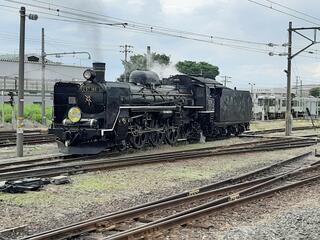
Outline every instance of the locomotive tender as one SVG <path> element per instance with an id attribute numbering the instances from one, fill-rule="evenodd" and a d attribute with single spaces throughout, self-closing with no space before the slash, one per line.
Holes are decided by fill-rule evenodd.
<path id="1" fill-rule="evenodd" d="M 237 135 L 248 129 L 252 111 L 252 100 L 249 92 L 235 90 L 225 87 L 215 80 L 201 77 L 182 75 L 176 75 L 169 78 L 160 80 L 156 73 L 149 71 L 134 71 L 130 74 L 129 83 L 115 82 L 105 82 L 105 63 L 94 63 L 93 68 L 85 71 L 83 77 L 87 80 L 82 83 L 62 82 L 56 83 L 54 87 L 54 114 L 53 123 L 50 132 L 56 134 L 59 147 L 62 152 L 77 154 L 96 154 L 107 148 L 116 148 L 123 150 L 130 146 L 139 150 L 147 144 L 156 146 L 165 142 L 172 144 L 176 143 L 180 138 L 190 141 L 200 139 L 201 134 L 207 138 L 213 138 L 224 136 Z"/>

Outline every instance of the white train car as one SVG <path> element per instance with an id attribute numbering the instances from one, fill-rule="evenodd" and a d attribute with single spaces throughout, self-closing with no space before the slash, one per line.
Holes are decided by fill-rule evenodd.
<path id="1" fill-rule="evenodd" d="M 256 119 L 264 120 L 265 118 L 265 107 L 266 105 L 265 100 L 265 96 L 257 96 L 253 101 L 253 118 Z"/>
<path id="2" fill-rule="evenodd" d="M 253 108 L 253 115 L 255 119 L 267 120 L 272 119 L 280 119 L 285 117 L 286 107 L 286 98 L 278 96 L 270 95 L 262 95 L 257 97 L 257 101 L 254 101 L 255 105 Z M 320 111 L 319 100 L 314 97 L 295 97 L 292 101 L 292 111 L 293 117 L 306 117 L 308 116 L 306 108 L 308 108 L 312 117 L 314 118 L 317 117 Z"/>

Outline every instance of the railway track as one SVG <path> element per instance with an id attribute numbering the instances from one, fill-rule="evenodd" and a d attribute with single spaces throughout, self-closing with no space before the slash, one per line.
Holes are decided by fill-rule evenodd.
<path id="1" fill-rule="evenodd" d="M 24 136 L 24 144 L 30 145 L 35 144 L 40 144 L 53 142 L 55 141 L 55 137 L 53 134 L 49 134 L 45 131 L 37 130 L 26 130 Z M 16 132 L 14 131 L 0 131 L 0 147 L 6 147 L 15 146 L 16 144 Z"/>
<path id="2" fill-rule="evenodd" d="M 177 227 L 213 213 L 218 214 L 221 210 L 268 196 L 272 194 L 312 182 L 320 180 L 320 161 L 315 161 L 308 158 L 311 152 L 308 152 L 282 161 L 277 163 L 234 178 L 231 178 L 195 189 L 158 200 L 113 213 L 44 232 L 23 238 L 25 240 L 44 240 L 73 239 L 80 236 L 89 239 L 91 234 L 99 234 L 98 239 L 153 239 L 160 236 L 165 236 L 170 229 Z"/>
<path id="3" fill-rule="evenodd" d="M 11 162 L 10 160 L 0 163 L 0 181 L 17 180 L 24 178 L 39 177 L 46 177 L 55 176 L 63 174 L 71 174 L 115 168 L 140 164 L 144 164 L 165 161 L 174 161 L 181 160 L 204 157 L 210 157 L 229 154 L 237 154 L 262 151 L 271 151 L 284 149 L 308 147 L 316 144 L 318 140 L 312 139 L 286 139 L 275 139 L 237 144 L 226 146 L 210 147 L 199 149 L 180 151 L 146 155 L 116 157 L 100 156 L 63 156 L 63 158 L 49 158 L 47 157 L 38 159 L 36 158 L 29 160 Z"/>

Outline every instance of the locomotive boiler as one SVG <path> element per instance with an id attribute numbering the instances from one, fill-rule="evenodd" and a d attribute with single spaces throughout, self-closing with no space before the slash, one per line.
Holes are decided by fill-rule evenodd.
<path id="1" fill-rule="evenodd" d="M 115 148 L 122 150 L 131 147 L 138 149 L 142 148 L 146 145 L 156 146 L 163 143 L 174 144 L 180 139 L 191 141 L 199 140 L 201 134 L 207 138 L 215 138 L 223 136 L 237 135 L 248 128 L 251 117 L 252 102 L 249 91 L 240 91 L 227 88 L 215 80 L 196 76 L 176 75 L 169 78 L 160 80 L 157 74 L 151 71 L 134 71 L 130 74 L 129 82 L 117 82 L 105 81 L 105 63 L 94 63 L 93 68 L 85 71 L 83 75 L 85 79 L 84 83 L 64 82 L 56 83 L 54 87 L 54 117 L 50 132 L 55 134 L 61 151 L 74 154 L 95 154 L 107 149 Z"/>

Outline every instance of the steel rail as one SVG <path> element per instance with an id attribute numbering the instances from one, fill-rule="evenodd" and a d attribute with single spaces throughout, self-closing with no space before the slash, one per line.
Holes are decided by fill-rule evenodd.
<path id="1" fill-rule="evenodd" d="M 114 213 L 91 219 L 55 229 L 23 238 L 26 239 L 38 240 L 49 239 L 61 239 L 78 235 L 81 233 L 89 232 L 94 230 L 102 223 L 115 220 L 130 214 L 140 214 L 144 211 L 160 208 L 180 203 L 187 199 L 196 199 L 206 195 L 222 192 L 226 190 L 233 190 L 239 187 L 254 185 L 255 183 L 264 182 L 280 176 L 286 173 L 282 173 L 270 176 L 261 177 L 262 174 L 269 174 L 272 169 L 280 168 L 287 165 L 304 158 L 311 154 L 311 152 L 307 152 L 282 161 L 233 178 L 231 178 L 188 191 L 161 199 L 124 210 L 119 211 Z M 260 178 L 256 177 L 260 176 Z"/>
<path id="2" fill-rule="evenodd" d="M 222 145 L 202 148 L 183 150 L 169 152 L 149 154 L 148 157 L 152 157 L 163 156 L 163 154 L 168 154 L 166 155 L 174 154 L 192 152 L 197 152 L 209 150 L 214 150 L 221 151 L 231 149 L 237 149 L 237 147 L 241 147 L 246 146 L 251 149 L 252 145 L 257 146 L 262 145 L 267 146 L 287 143 L 302 142 L 302 139 L 275 139 L 277 140 L 272 139 L 272 140 L 257 141 L 251 142 L 241 143 L 229 145 Z M 12 161 L 11 158 L 3 160 L 3 163 L 0 162 L 0 168 L 5 167 L 11 165 L 24 165 L 32 163 L 47 161 L 52 159 L 44 158 L 41 155 L 39 158 L 35 158 L 30 160 L 24 160 Z M 108 160 L 115 160 L 113 159 L 121 160 L 136 159 L 140 157 L 144 158 L 146 155 L 135 155 L 137 156 L 112 157 Z M 94 155 L 98 158 L 108 157 L 112 155 L 105 156 L 103 153 L 99 155 Z M 304 143 L 308 142 L 312 143 L 316 141 L 308 138 Z M 64 159 L 69 157 L 71 158 L 75 155 L 63 155 Z M 90 157 L 89 155 L 85 157 Z M 65 160 L 61 161 L 64 162 Z M 72 159 L 69 160 L 72 161 Z"/>
<path id="3" fill-rule="evenodd" d="M 225 145 L 221 145 L 215 146 L 205 147 L 194 149 L 181 150 L 170 152 L 172 153 L 187 152 L 203 151 L 208 150 L 220 150 L 228 148 L 244 146 L 258 145 L 270 143 L 276 143 L 280 141 L 283 143 L 286 142 L 292 141 L 296 141 L 296 139 L 294 138 L 287 138 L 282 140 L 276 139 L 271 139 L 241 143 Z M 33 158 L 29 160 L 13 160 L 13 158 L 3 159 L 0 163 L 0 169 L 7 166 L 12 165 L 20 165 L 32 164 L 38 162 L 45 162 L 53 159 L 50 157 L 44 157 L 40 155 L 39 157 Z M 98 158 L 103 157 L 109 157 L 114 158 L 113 156 L 121 153 L 114 153 L 107 155 L 104 153 L 100 153 L 102 154 L 94 155 Z M 58 158 L 59 157 L 63 157 L 62 163 L 63 162 L 65 162 L 65 159 L 74 157 L 74 155 L 71 155 L 59 154 Z M 157 153 L 153 154 L 148 155 L 150 156 L 161 156 L 164 154 L 162 153 Z M 127 159 L 133 156 L 129 156 L 121 157 L 122 156 L 116 158 L 123 158 Z M 166 154 L 171 153 L 169 152 L 164 153 Z M 72 161 L 72 159 L 69 160 Z"/>
<path id="4" fill-rule="evenodd" d="M 44 133 L 48 131 L 45 129 L 25 129 L 24 132 L 27 133 L 41 133 L 45 132 Z M 0 137 L 3 134 L 16 134 L 16 130 L 0 130 Z"/>
<path id="5" fill-rule="evenodd" d="M 24 143 L 27 144 L 31 145 L 32 144 L 44 143 L 53 142 L 57 139 L 56 138 L 54 135 L 50 134 L 33 133 L 31 134 L 26 134 L 24 138 Z M 11 137 L 1 136 L 0 134 L 0 147 L 6 147 L 15 146 L 16 144 L 16 136 L 9 136 Z"/>
<path id="6" fill-rule="evenodd" d="M 286 180 L 298 175 L 314 170 L 319 170 L 320 166 L 318 164 L 317 166 L 309 167 L 302 169 L 283 175 L 277 177 L 261 183 L 240 191 L 234 194 L 211 201 L 189 209 L 154 221 L 141 226 L 118 233 L 105 238 L 99 238 L 103 240 L 135 239 L 142 235 L 145 236 L 148 234 L 160 231 L 167 230 L 179 225 L 185 224 L 206 215 L 214 210 L 221 210 L 235 205 L 235 203 L 241 203 L 246 202 L 249 200 L 253 200 L 258 199 L 269 194 L 305 184 L 311 182 L 320 180 L 320 175 L 318 171 L 315 175 L 306 177 L 302 180 L 298 178 L 298 180 L 292 183 L 286 184 L 282 186 L 278 186 L 277 183 L 282 182 L 286 183 Z M 271 189 L 265 190 L 266 187 L 271 187 Z M 262 189 L 262 192 L 256 192 Z M 272 187 L 274 183 L 276 186 Z"/>
<path id="7" fill-rule="evenodd" d="M 62 159 L 47 158 L 36 160 L 38 159 L 25 160 L 13 162 L 9 161 L 5 161 L 4 163 L 0 163 L 0 172 L 4 172 L 12 170 L 21 170 L 30 168 L 35 167 L 53 165 L 66 163 L 83 160 L 98 159 L 104 159 L 106 156 L 77 156 L 73 157 L 72 155 L 67 155 L 62 157 Z M 113 158 L 108 158 L 109 162 L 121 160 L 137 159 L 141 159 L 159 157 L 168 156 L 166 157 L 177 156 L 178 158 L 178 154 L 197 153 L 210 150 L 210 149 L 215 150 L 220 154 L 225 154 L 225 151 L 235 150 L 239 149 L 240 150 L 251 149 L 255 147 L 261 146 L 261 144 L 254 145 L 250 143 L 235 145 L 230 145 L 226 147 L 212 147 L 197 149 L 193 149 L 170 152 L 163 153 L 159 153 L 147 155 L 121 157 Z M 292 144 L 301 142 L 301 140 L 297 140 L 293 139 L 289 140 L 288 139 L 280 142 L 273 142 L 271 143 L 267 142 L 262 146 L 267 147 L 273 147 L 279 145 L 283 145 L 284 143 L 288 143 Z M 312 139 L 304 142 L 309 144 L 313 143 Z M 242 148 L 237 147 L 242 145 Z M 243 146 L 249 146 L 244 148 Z M 10 165 L 14 165 L 11 168 Z M 23 166 L 17 166 L 21 164 Z"/>
<path id="8" fill-rule="evenodd" d="M 230 194 L 236 190 L 240 190 L 245 188 L 250 187 L 277 177 L 281 175 L 277 175 L 258 179 L 247 182 L 236 184 L 221 188 L 216 189 L 209 191 L 203 192 L 199 194 L 194 194 L 190 193 L 188 196 L 163 202 L 129 211 L 127 211 L 117 214 L 110 214 L 110 215 L 98 220 L 95 219 L 88 222 L 81 223 L 74 226 L 69 226 L 62 229 L 31 236 L 23 239 L 41 240 L 45 239 L 50 240 L 50 239 L 55 240 L 68 238 L 72 237 L 88 232 L 92 231 L 98 228 L 100 224 L 102 225 L 106 222 L 111 222 L 115 223 L 127 220 L 128 219 L 138 218 L 140 216 L 159 210 L 179 205 L 184 203 L 201 199 L 207 197 L 211 197 L 215 195 Z"/>
<path id="9" fill-rule="evenodd" d="M 174 154 L 172 153 L 154 157 L 146 156 L 142 156 L 134 157 L 126 159 L 118 159 L 112 160 L 108 159 L 102 159 L 89 161 L 66 165 L 60 166 L 47 167 L 38 169 L 30 169 L 15 171 L 0 173 L 0 180 L 15 180 L 28 177 L 46 177 L 55 176 L 61 174 L 73 174 L 79 172 L 84 172 L 121 167 L 126 166 L 130 166 L 140 164 L 152 163 L 164 161 L 171 161 L 184 160 L 193 158 L 206 157 L 229 154 L 233 154 L 253 152 L 262 151 L 270 151 L 274 150 L 295 148 L 302 147 L 306 147 L 316 144 L 313 142 L 301 143 L 297 143 L 280 145 L 264 147 L 253 147 L 242 149 L 228 150 L 217 152 L 212 151 L 192 152 Z"/>

